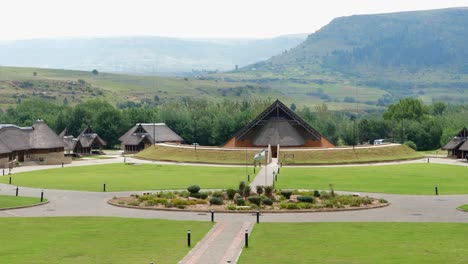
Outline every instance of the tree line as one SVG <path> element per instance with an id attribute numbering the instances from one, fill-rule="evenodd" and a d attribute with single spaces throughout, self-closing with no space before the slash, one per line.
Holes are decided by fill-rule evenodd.
<path id="1" fill-rule="evenodd" d="M 231 101 L 227 100 L 216 102 L 200 99 L 182 98 L 177 100 L 165 101 L 157 105 L 151 104 L 143 104 L 136 107 L 118 108 L 103 100 L 92 100 L 73 106 L 56 104 L 39 99 L 25 100 L 15 106 L 0 112 L 0 123 L 22 126 L 29 126 L 37 119 L 41 118 L 58 134 L 65 128 L 76 137 L 88 125 L 108 143 L 108 147 L 117 147 L 119 143 L 118 138 L 136 123 L 147 123 L 160 122 L 165 123 L 189 144 L 196 142 L 202 145 L 222 145 L 239 130 L 251 121 L 267 107 L 271 104 L 273 100 Z M 427 150 L 440 148 L 468 123 L 468 105 L 448 105 L 441 103 L 426 105 L 421 101 L 413 98 L 405 98 L 391 105 L 383 112 L 370 115 L 356 115 L 352 113 L 329 110 L 325 103 L 310 107 L 294 107 L 296 113 L 335 145 L 349 145 L 371 143 L 376 139 L 388 139 L 398 142 L 405 142 L 419 150 Z"/>

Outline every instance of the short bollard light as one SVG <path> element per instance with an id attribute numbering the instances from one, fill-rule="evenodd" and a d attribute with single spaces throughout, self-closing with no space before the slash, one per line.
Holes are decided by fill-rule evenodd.
<path id="1" fill-rule="evenodd" d="M 191 247 L 191 231 L 192 230 L 188 229 L 187 234 L 187 243 L 188 247 Z"/>
<path id="2" fill-rule="evenodd" d="M 214 222 L 214 209 L 209 210 L 211 211 L 211 222 Z"/>
<path id="3" fill-rule="evenodd" d="M 40 201 L 43 202 L 44 192 L 42 189 L 41 194 Z"/>
<path id="4" fill-rule="evenodd" d="M 247 178 L 248 178 L 248 182 L 250 182 L 250 173 Z"/>
<path id="5" fill-rule="evenodd" d="M 278 175 L 279 174 L 275 174 L 275 181 L 277 181 Z"/>
<path id="6" fill-rule="evenodd" d="M 280 172 L 280 167 L 278 167 L 278 171 L 277 174 L 281 173 Z"/>
<path id="7" fill-rule="evenodd" d="M 64 166 L 64 162 L 62 162 L 61 165 L 62 169 Z"/>
<path id="8" fill-rule="evenodd" d="M 258 209 L 256 212 L 256 223 L 259 223 L 259 219 L 260 213 Z"/>
<path id="9" fill-rule="evenodd" d="M 18 196 L 19 191 L 19 187 L 17 185 L 16 190 L 16 196 Z"/>
<path id="10" fill-rule="evenodd" d="M 12 180 L 10 175 L 9 180 L 9 184 L 11 185 Z"/>
<path id="11" fill-rule="evenodd" d="M 5 170 L 3 168 L 3 177 L 5 174 Z"/>
<path id="12" fill-rule="evenodd" d="M 439 187 L 435 186 L 435 195 L 438 195 L 438 188 Z"/>
<path id="13" fill-rule="evenodd" d="M 248 231 L 246 228 L 245 233 L 245 247 L 248 248 Z"/>
<path id="14" fill-rule="evenodd" d="M 106 192 L 106 182 L 104 182 L 103 185 L 103 192 Z"/>

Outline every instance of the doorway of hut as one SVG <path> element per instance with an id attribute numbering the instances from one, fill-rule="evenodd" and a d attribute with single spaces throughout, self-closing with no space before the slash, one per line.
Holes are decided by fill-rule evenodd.
<path id="1" fill-rule="evenodd" d="M 271 152 L 272 156 L 270 157 L 274 158 L 277 158 L 277 150 L 278 152 L 277 146 L 271 146 L 271 150 L 272 154 Z"/>

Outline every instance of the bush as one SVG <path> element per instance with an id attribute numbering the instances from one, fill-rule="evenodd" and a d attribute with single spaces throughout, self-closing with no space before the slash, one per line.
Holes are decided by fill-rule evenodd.
<path id="1" fill-rule="evenodd" d="M 236 209 L 236 205 L 232 204 L 229 204 L 227 208 L 229 210 L 236 210 L 237 208 Z"/>
<path id="2" fill-rule="evenodd" d="M 165 204 L 166 209 L 167 208 L 171 208 L 175 206 L 173 204 L 168 202 L 168 203 Z"/>
<path id="3" fill-rule="evenodd" d="M 223 193 L 221 191 L 217 191 L 213 193 L 212 196 L 212 197 L 221 198 L 223 197 Z"/>
<path id="4" fill-rule="evenodd" d="M 221 205 L 223 204 L 223 200 L 219 197 L 212 197 L 209 202 L 210 202 L 210 205 Z"/>
<path id="5" fill-rule="evenodd" d="M 239 192 L 242 196 L 244 194 L 244 190 L 246 185 L 244 181 L 241 181 L 239 184 Z"/>
<path id="6" fill-rule="evenodd" d="M 140 202 L 134 201 L 129 203 L 128 204 L 128 205 L 133 206 L 139 206 L 140 204 Z"/>
<path id="7" fill-rule="evenodd" d="M 177 208 L 181 209 L 185 209 L 186 206 L 181 204 L 180 204 L 176 206 L 178 207 Z"/>
<path id="8" fill-rule="evenodd" d="M 299 208 L 298 204 L 294 203 L 287 203 L 287 209 L 299 209 Z"/>
<path id="9" fill-rule="evenodd" d="M 274 189 L 273 186 L 264 186 L 265 194 L 267 197 L 271 197 Z"/>
<path id="10" fill-rule="evenodd" d="M 172 204 L 176 205 L 174 206 L 183 205 L 190 205 L 190 202 L 188 200 L 184 200 L 177 198 L 176 199 L 172 199 Z"/>
<path id="11" fill-rule="evenodd" d="M 281 196 L 282 194 L 286 199 L 290 199 L 291 194 L 292 196 L 292 191 L 288 190 L 282 190 L 281 192 Z"/>
<path id="12" fill-rule="evenodd" d="M 247 185 L 246 187 L 245 185 L 244 193 L 244 197 L 246 197 L 250 196 L 251 192 L 251 187 Z"/>
<path id="13" fill-rule="evenodd" d="M 320 198 L 320 192 L 317 190 L 315 190 L 313 194 L 313 196 L 318 198 L 319 196 Z"/>
<path id="14" fill-rule="evenodd" d="M 233 199 L 235 194 L 236 194 L 236 190 L 232 189 L 227 189 L 226 194 L 227 192 L 228 199 L 231 200 Z"/>
<path id="15" fill-rule="evenodd" d="M 308 203 L 313 203 L 314 201 L 313 197 L 311 196 L 298 196 L 297 199 L 299 202 Z"/>
<path id="16" fill-rule="evenodd" d="M 255 204 L 250 204 L 249 208 L 250 206 L 250 209 L 252 209 L 254 210 L 259 209 L 259 208 L 260 207 Z"/>
<path id="17" fill-rule="evenodd" d="M 299 208 L 304 209 L 310 209 L 314 206 L 310 203 L 300 203 L 298 204 Z"/>
<path id="18" fill-rule="evenodd" d="M 380 203 L 387 203 L 389 202 L 385 199 L 381 198 L 379 200 Z"/>
<path id="19" fill-rule="evenodd" d="M 257 185 L 256 188 L 256 192 L 259 196 L 260 195 L 263 193 L 263 186 L 259 185 Z"/>
<path id="20" fill-rule="evenodd" d="M 157 204 L 158 203 L 154 200 L 148 200 L 143 204 L 146 206 L 153 206 Z"/>
<path id="21" fill-rule="evenodd" d="M 200 187 L 197 185 L 192 185 L 188 187 L 187 189 L 190 193 L 194 194 L 192 193 L 198 193 L 200 191 Z"/>
<path id="22" fill-rule="evenodd" d="M 239 206 L 245 206 L 245 200 L 243 198 L 239 198 L 236 200 L 236 204 Z"/>
<path id="23" fill-rule="evenodd" d="M 409 141 L 405 141 L 404 144 L 405 145 L 409 147 L 414 150 L 417 150 L 417 146 L 415 142 L 408 140 Z"/>
<path id="24" fill-rule="evenodd" d="M 263 198 L 262 201 L 262 203 L 266 205 L 271 205 L 269 206 L 273 205 L 273 200 L 269 198 Z"/>
<path id="25" fill-rule="evenodd" d="M 320 195 L 321 199 L 328 199 L 332 198 L 332 197 L 331 193 L 325 192 L 327 191 L 324 191 L 320 192 Z"/>
<path id="26" fill-rule="evenodd" d="M 249 196 L 248 199 L 249 202 L 258 206 L 260 206 L 261 200 L 262 200 L 260 196 L 254 195 L 256 196 Z"/>
<path id="27" fill-rule="evenodd" d="M 206 199 L 208 196 L 208 194 L 206 193 L 190 193 L 190 197 L 201 199 Z"/>

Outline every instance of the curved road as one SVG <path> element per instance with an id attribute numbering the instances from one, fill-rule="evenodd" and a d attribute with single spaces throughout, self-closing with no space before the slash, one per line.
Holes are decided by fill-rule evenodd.
<path id="1" fill-rule="evenodd" d="M 266 213 L 261 215 L 260 221 L 271 222 L 320 222 L 324 221 L 331 222 L 468 222 L 468 214 L 454 209 L 460 205 L 468 203 L 468 195 L 398 195 L 360 192 L 361 195 L 368 195 L 372 197 L 386 199 L 392 204 L 383 208 L 365 210 L 317 213 Z M 161 211 L 121 208 L 110 205 L 106 202 L 114 196 L 124 196 L 135 193 L 142 193 L 137 191 L 125 192 L 94 192 L 55 190 L 44 190 L 45 196 L 51 202 L 45 205 L 28 208 L 0 211 L 0 217 L 23 216 L 27 217 L 40 216 L 107 216 L 145 218 L 157 218 L 175 220 L 187 220 L 210 221 L 210 213 Z M 231 221 L 254 222 L 256 219 L 255 215 L 248 213 L 215 213 L 216 221 L 226 220 Z M 104 159 L 74 162 L 74 164 L 65 166 L 81 166 L 108 163 L 123 162 L 122 156 L 112 159 Z M 37 196 L 39 201 L 41 189 L 20 187 L 20 196 Z M 15 195 L 16 186 L 4 184 L 0 184 L 0 194 Z M 467 163 L 448 159 L 431 158 L 431 162 L 467 166 Z M 56 168 L 61 166 L 28 166 L 30 167 L 15 168 L 13 173 L 37 169 Z M 127 158 L 127 162 L 156 163 L 151 161 L 144 161 Z M 427 162 L 427 158 L 422 160 L 399 162 L 397 163 L 420 162 Z M 381 165 L 385 163 L 374 164 Z"/>

